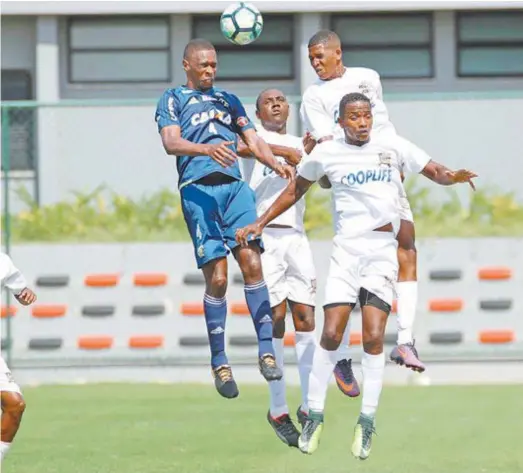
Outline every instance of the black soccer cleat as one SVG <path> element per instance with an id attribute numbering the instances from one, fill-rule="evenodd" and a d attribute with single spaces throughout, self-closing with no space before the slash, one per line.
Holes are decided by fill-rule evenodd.
<path id="1" fill-rule="evenodd" d="M 300 434 L 293 422 L 288 414 L 284 414 L 276 418 L 271 417 L 270 410 L 267 415 L 267 419 L 269 423 L 274 430 L 279 439 L 284 443 L 290 447 L 294 447 L 298 448 L 298 441 Z"/>
<path id="2" fill-rule="evenodd" d="M 275 381 L 279 380 L 283 377 L 283 373 L 281 369 L 277 365 L 274 356 L 271 354 L 266 354 L 261 356 L 259 360 L 259 368 L 262 375 L 267 381 Z"/>
<path id="3" fill-rule="evenodd" d="M 236 383 L 233 377 L 231 367 L 228 365 L 222 365 L 212 369 L 212 373 L 214 378 L 215 386 L 219 394 L 224 397 L 230 399 L 238 397 L 239 391 Z"/>
<path id="4" fill-rule="evenodd" d="M 308 413 L 304 412 L 301 408 L 301 406 L 300 406 L 297 411 L 296 413 L 298 421 L 303 429 L 308 419 Z"/>

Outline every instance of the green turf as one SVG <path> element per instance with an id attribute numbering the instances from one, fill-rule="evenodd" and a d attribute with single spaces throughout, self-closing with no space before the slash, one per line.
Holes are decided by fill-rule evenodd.
<path id="1" fill-rule="evenodd" d="M 220 398 L 212 387 L 153 385 L 90 385 L 70 387 L 43 387 L 24 390 L 28 406 L 20 433 L 3 466 L 3 473 L 343 473 L 350 472 L 391 473 L 521 473 L 523 469 L 523 427 L 522 414 L 523 386 L 489 387 L 386 387 L 382 397 L 372 455 L 366 462 L 360 462 L 349 456 L 352 431 L 359 410 L 360 400 L 349 400 L 333 389 L 329 393 L 325 428 L 320 447 L 312 457 L 282 445 L 265 421 L 267 396 L 266 387 L 240 386 L 241 397 L 231 401 Z M 291 405 L 296 407 L 299 392 L 293 388 L 290 393 Z"/>

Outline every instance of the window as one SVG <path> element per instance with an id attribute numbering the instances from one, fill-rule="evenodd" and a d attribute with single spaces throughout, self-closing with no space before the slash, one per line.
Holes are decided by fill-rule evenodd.
<path id="1" fill-rule="evenodd" d="M 216 47 L 219 59 L 217 75 L 219 80 L 282 80 L 294 78 L 293 35 L 293 15 L 265 15 L 263 31 L 260 37 L 254 42 L 245 46 L 238 46 L 231 43 L 222 35 L 219 22 L 215 16 L 193 16 L 192 38 L 204 38 L 210 41 Z"/>
<path id="2" fill-rule="evenodd" d="M 35 144 L 36 136 L 36 113 L 34 108 L 30 107 L 19 108 L 13 107 L 8 110 L 7 115 L 9 124 L 6 128 L 4 121 L 4 114 L 2 114 L 2 130 L 9 132 L 7 134 L 9 146 L 8 150 L 9 154 L 9 170 L 31 170 L 35 169 L 36 157 L 36 148 Z M 29 71 L 21 70 L 1 70 L 1 92 L 3 101 L 32 100 L 33 96 L 31 74 Z M 7 157 L 2 156 L 2 171 L 5 170 L 5 162 Z"/>
<path id="3" fill-rule="evenodd" d="M 523 11 L 489 12 L 462 12 L 457 14 L 458 43 L 457 48 L 457 61 L 458 77 L 507 77 L 523 75 Z"/>
<path id="4" fill-rule="evenodd" d="M 68 32 L 69 58 L 68 65 L 69 83 L 116 83 L 143 82 L 171 82 L 170 34 L 169 17 L 82 17 L 69 19 Z"/>
<path id="5" fill-rule="evenodd" d="M 357 14 L 341 15 L 332 18 L 332 28 L 340 37 L 344 53 L 343 57 L 346 65 L 368 67 L 377 70 L 383 78 L 428 78 L 434 76 L 433 60 L 432 15 L 428 14 L 388 14 L 362 15 Z"/>

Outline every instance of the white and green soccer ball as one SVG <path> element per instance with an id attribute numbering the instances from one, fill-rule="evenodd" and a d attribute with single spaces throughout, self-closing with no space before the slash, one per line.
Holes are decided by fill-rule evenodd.
<path id="1" fill-rule="evenodd" d="M 253 5 L 249 3 L 240 2 L 229 5 L 224 11 L 221 16 L 220 22 L 221 30 L 226 39 L 235 44 L 242 46 L 253 42 L 261 35 L 263 27 L 263 19 L 259 10 Z"/>

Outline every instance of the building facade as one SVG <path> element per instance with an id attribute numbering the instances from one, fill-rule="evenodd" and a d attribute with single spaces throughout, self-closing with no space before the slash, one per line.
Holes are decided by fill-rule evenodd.
<path id="1" fill-rule="evenodd" d="M 523 136 L 523 2 L 450 2 L 440 11 L 438 2 L 317 2 L 313 4 L 289 2 L 257 2 L 265 19 L 262 37 L 249 47 L 238 47 L 227 42 L 219 32 L 219 14 L 229 2 L 16 2 L 2 4 L 2 101 L 22 101 L 1 116 L 9 121 L 9 144 L 2 149 L 9 152 L 11 187 L 25 186 L 40 204 L 66 199 L 71 190 L 88 191 L 102 184 L 118 192 L 136 196 L 164 187 L 175 187 L 176 173 L 172 159 L 163 154 L 153 119 L 155 103 L 165 88 L 183 83 L 182 54 L 186 42 L 194 37 L 204 37 L 216 44 L 219 56 L 218 83 L 243 98 L 252 114 L 255 97 L 265 86 L 278 87 L 290 96 L 292 105 L 291 132 L 302 133 L 297 114 L 301 94 L 316 78 L 307 58 L 307 41 L 320 28 L 331 28 L 341 36 L 346 64 L 371 67 L 380 72 L 392 120 L 401 134 L 417 143 L 437 159 L 453 167 L 467 167 L 477 170 L 482 184 L 499 186 L 523 196 L 519 181 L 520 172 Z M 24 101 L 36 101 L 42 105 L 34 107 Z M 20 207 L 14 200 L 13 209 Z"/>

